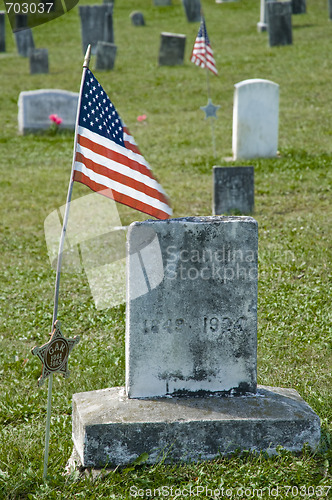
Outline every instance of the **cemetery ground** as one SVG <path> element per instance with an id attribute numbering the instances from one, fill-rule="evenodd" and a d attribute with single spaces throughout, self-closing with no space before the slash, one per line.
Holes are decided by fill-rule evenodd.
<path id="1" fill-rule="evenodd" d="M 299 455 L 280 449 L 277 455 L 243 453 L 207 462 L 165 465 L 163 453 L 158 464 L 151 466 L 144 465 L 145 456 L 127 468 L 104 472 L 97 478 L 75 472 L 63 475 L 72 450 L 71 431 L 71 399 L 73 393 L 124 385 L 124 351 L 125 305 L 96 311 L 85 273 L 63 274 L 61 281 L 59 315 L 66 338 L 79 334 L 82 339 L 69 358 L 70 379 L 54 376 L 48 479 L 42 480 L 47 387 L 37 388 L 37 380 L 41 372 L 40 361 L 31 354 L 31 347 L 47 342 L 52 319 L 55 273 L 48 260 L 43 224 L 46 216 L 65 203 L 72 159 L 73 133 L 17 136 L 17 102 L 20 91 L 42 88 L 58 88 L 79 92 L 83 59 L 77 6 L 65 16 L 33 29 L 36 46 L 49 48 L 50 74 L 29 76 L 29 61 L 17 55 L 12 35 L 7 23 L 7 52 L 0 54 L 1 239 L 0 422 L 0 499 L 131 498 L 165 486 L 168 498 L 181 498 L 180 489 L 198 488 L 199 498 L 218 498 L 214 490 L 234 498 L 328 498 L 328 487 L 332 485 L 331 280 L 332 111 L 331 96 L 332 67 L 331 56 L 332 22 L 328 20 L 327 0 L 307 0 L 307 14 L 293 16 L 293 46 L 268 48 L 267 33 L 257 33 L 256 25 L 259 20 L 259 0 L 245 0 L 219 5 L 212 0 L 203 1 L 208 32 L 220 77 L 210 76 L 211 98 L 220 107 L 215 125 L 217 159 L 212 154 L 210 125 L 199 108 L 207 103 L 205 72 L 188 61 L 198 28 L 198 23 L 187 24 L 180 0 L 173 0 L 170 7 L 156 7 L 148 0 L 116 0 L 114 10 L 114 30 L 118 53 L 113 72 L 94 72 L 128 126 L 157 177 L 169 195 L 176 217 L 212 214 L 212 165 L 232 165 L 223 158 L 231 156 L 233 89 L 235 83 L 248 78 L 265 78 L 280 84 L 279 158 L 236 161 L 235 165 L 253 165 L 255 169 L 255 217 L 259 225 L 258 335 L 258 382 L 263 385 L 295 388 L 321 419 L 322 437 L 318 451 L 304 449 Z M 161 31 L 187 34 L 184 66 L 157 67 Z M 123 206 L 118 206 L 122 224 L 148 218 Z M 144 27 L 131 26 L 129 16 L 133 10 L 142 10 L 147 21 Z M 85 186 L 75 184 L 74 199 L 91 192 Z M 140 123 L 136 118 L 144 114 L 148 118 Z"/>

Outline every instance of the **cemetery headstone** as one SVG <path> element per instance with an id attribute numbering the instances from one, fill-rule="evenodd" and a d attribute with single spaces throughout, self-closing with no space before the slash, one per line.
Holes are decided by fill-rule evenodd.
<path id="1" fill-rule="evenodd" d="M 55 113 L 62 119 L 61 128 L 75 130 L 78 97 L 78 93 L 75 93 L 63 90 L 51 89 L 41 89 L 32 91 L 24 91 L 20 93 L 18 103 L 18 125 L 19 133 L 24 134 L 31 132 L 36 132 L 49 129 L 51 124 L 49 116 Z"/>
<path id="2" fill-rule="evenodd" d="M 28 16 L 25 14 L 16 14 L 15 19 L 15 25 L 16 27 L 14 32 L 14 36 L 17 48 L 18 53 L 23 57 L 29 57 L 30 53 L 35 47 L 33 36 L 31 29 L 27 27 L 28 25 Z"/>
<path id="3" fill-rule="evenodd" d="M 30 53 L 30 74 L 42 74 L 47 73 L 49 72 L 49 68 L 48 49 L 44 49 L 40 48 L 42 49 L 33 49 Z"/>
<path id="4" fill-rule="evenodd" d="M 114 44 L 113 19 L 113 3 L 106 3 L 101 5 L 79 5 L 79 11 L 81 22 L 82 48 L 84 55 L 89 44 L 91 44 L 91 53 L 96 55 L 97 45 L 98 41 L 106 41 Z"/>
<path id="5" fill-rule="evenodd" d="M 306 13 L 306 0 L 291 0 L 292 2 L 292 14 L 301 14 Z"/>
<path id="6" fill-rule="evenodd" d="M 143 13 L 139 11 L 135 11 L 130 14 L 132 25 L 137 26 L 144 26 L 145 24 Z"/>
<path id="7" fill-rule="evenodd" d="M 332 20 L 332 0 L 328 0 L 329 17 L 330 20 Z"/>
<path id="8" fill-rule="evenodd" d="M 185 45 L 186 39 L 186 35 L 182 34 L 177 34 L 165 32 L 161 32 L 161 42 L 159 52 L 159 65 L 173 66 L 174 65 L 182 65 L 184 60 Z"/>
<path id="9" fill-rule="evenodd" d="M 15 31 L 16 31 L 27 28 L 28 26 L 28 18 L 27 14 L 15 14 Z"/>
<path id="10" fill-rule="evenodd" d="M 157 463 L 162 455 L 165 462 L 206 460 L 241 449 L 274 453 L 279 445 L 294 452 L 301 451 L 305 442 L 314 449 L 318 446 L 320 437 L 320 419 L 294 390 L 260 386 L 256 387 L 257 258 L 258 236 L 257 223 L 252 217 L 189 217 L 162 221 L 149 220 L 132 224 L 128 230 L 126 346 L 126 387 L 117 387 L 75 394 L 73 398 L 73 435 L 74 447 L 73 460 L 84 467 L 96 467 L 124 465 L 131 463 L 143 453 L 148 453 L 147 463 Z"/>
<path id="11" fill-rule="evenodd" d="M 254 210 L 254 167 L 250 166 L 237 166 L 227 167 L 213 166 L 213 215 L 230 214 L 251 214 Z"/>
<path id="12" fill-rule="evenodd" d="M 268 1 L 266 5 L 267 11 L 268 28 L 269 40 L 269 44 L 272 48 L 272 46 L 288 45 L 292 44 L 292 2 Z"/>
<path id="13" fill-rule="evenodd" d="M 116 44 L 111 43 L 98 41 L 97 45 L 96 56 L 96 70 L 110 70 L 114 68 L 115 61 L 117 48 Z"/>
<path id="14" fill-rule="evenodd" d="M 0 52 L 5 52 L 6 50 L 6 44 L 5 25 L 5 20 L 6 12 L 4 11 L 0 11 Z"/>
<path id="15" fill-rule="evenodd" d="M 171 0 L 152 0 L 154 1 L 154 5 L 157 6 L 170 6 L 172 4 Z"/>
<path id="16" fill-rule="evenodd" d="M 268 80 L 258 79 L 249 79 L 235 84 L 233 111 L 233 135 L 232 139 L 233 159 L 246 159 L 258 157 L 273 157 L 277 156 L 278 140 L 279 108 L 279 85 Z"/>
<path id="17" fill-rule="evenodd" d="M 257 28 L 258 32 L 263 32 L 267 31 L 267 19 L 266 8 L 266 4 L 268 0 L 261 0 L 260 7 L 260 20 L 257 24 Z"/>
<path id="18" fill-rule="evenodd" d="M 200 22 L 201 18 L 201 5 L 200 0 L 182 0 L 183 5 L 186 15 L 188 22 Z"/>

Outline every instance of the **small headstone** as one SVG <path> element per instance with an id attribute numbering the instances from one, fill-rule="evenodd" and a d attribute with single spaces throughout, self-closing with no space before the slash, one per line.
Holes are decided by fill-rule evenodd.
<path id="1" fill-rule="evenodd" d="M 332 0 L 328 0 L 329 17 L 330 20 L 332 20 Z"/>
<path id="2" fill-rule="evenodd" d="M 170 6 L 172 4 L 171 0 L 153 0 L 155 6 Z"/>
<path id="3" fill-rule="evenodd" d="M 16 14 L 15 17 L 15 31 L 16 31 L 27 28 L 28 26 L 28 18 L 27 14 Z"/>
<path id="4" fill-rule="evenodd" d="M 233 157 L 235 160 L 240 158 L 245 159 L 260 157 L 273 157 L 277 156 L 278 140 L 279 106 L 279 85 L 271 81 L 260 79 L 253 79 L 240 82 L 235 85 L 233 113 L 233 136 L 232 140 L 233 150 Z"/>
<path id="5" fill-rule="evenodd" d="M 183 5 L 184 7 L 188 22 L 200 22 L 201 18 L 201 5 L 200 0 L 182 0 Z"/>
<path id="6" fill-rule="evenodd" d="M 267 31 L 267 21 L 266 4 L 268 0 L 261 0 L 260 7 L 260 20 L 257 24 L 257 28 L 258 32 L 263 32 Z"/>
<path id="7" fill-rule="evenodd" d="M 254 167 L 250 166 L 241 166 L 225 167 L 213 166 L 213 215 L 232 214 L 242 215 L 254 213 Z"/>
<path id="8" fill-rule="evenodd" d="M 151 221 L 133 223 L 128 230 L 127 332 L 126 387 L 129 398 L 174 395 L 185 395 L 217 392 L 239 394 L 256 392 L 257 253 L 257 222 L 250 217 L 190 217 L 182 219 L 173 219 L 165 222 Z"/>
<path id="9" fill-rule="evenodd" d="M 131 21 L 134 26 L 144 26 L 145 24 L 144 16 L 143 16 L 142 12 L 138 11 L 135 11 L 130 14 Z"/>
<path id="10" fill-rule="evenodd" d="M 114 44 L 113 21 L 113 3 L 106 3 L 101 5 L 79 5 L 79 11 L 81 22 L 82 46 L 84 55 L 89 44 L 91 44 L 91 53 L 96 55 L 97 45 L 97 41 L 106 41 Z"/>
<path id="11" fill-rule="evenodd" d="M 6 12 L 4 11 L 0 11 L 0 52 L 5 52 L 6 50 L 6 45 L 5 26 L 5 20 Z"/>
<path id="12" fill-rule="evenodd" d="M 31 51 L 35 49 L 35 46 L 32 32 L 30 28 L 25 28 L 14 32 L 14 35 L 16 43 L 18 53 L 23 57 L 29 57 Z"/>
<path id="13" fill-rule="evenodd" d="M 268 1 L 266 5 L 267 11 L 268 28 L 269 40 L 269 44 L 272 48 L 272 46 L 288 45 L 292 44 L 292 2 L 282 2 Z"/>
<path id="14" fill-rule="evenodd" d="M 292 2 L 292 14 L 302 14 L 306 13 L 306 0 L 291 0 Z"/>
<path id="15" fill-rule="evenodd" d="M 19 96 L 18 107 L 18 125 L 19 133 L 23 134 L 31 132 L 36 132 L 49 129 L 51 124 L 49 116 L 55 113 L 62 119 L 61 128 L 75 130 L 78 97 L 78 93 L 75 93 L 63 90 L 47 89 L 41 89 L 39 90 L 21 92 Z"/>
<path id="16" fill-rule="evenodd" d="M 117 48 L 116 44 L 111 43 L 98 41 L 97 45 L 96 58 L 96 70 L 109 70 L 113 69 L 115 61 Z"/>
<path id="17" fill-rule="evenodd" d="M 159 53 L 159 65 L 173 66 L 174 65 L 182 65 L 184 60 L 185 45 L 186 39 L 186 35 L 182 34 L 176 34 L 172 33 L 162 32 L 161 35 L 161 41 Z"/>
<path id="18" fill-rule="evenodd" d="M 42 74 L 47 73 L 49 72 L 48 49 L 35 49 L 30 52 L 30 74 Z"/>

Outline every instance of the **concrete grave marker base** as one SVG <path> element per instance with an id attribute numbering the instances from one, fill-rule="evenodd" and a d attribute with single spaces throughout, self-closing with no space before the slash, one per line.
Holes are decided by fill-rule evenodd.
<path id="1" fill-rule="evenodd" d="M 74 394 L 73 399 L 73 433 L 74 449 L 83 467 L 98 467 L 124 465 L 131 463 L 144 452 L 150 454 L 147 463 L 157 463 L 167 454 L 165 463 L 186 461 L 207 460 L 239 450 L 265 451 L 273 455 L 279 445 L 292 452 L 300 452 L 306 443 L 313 449 L 317 448 L 320 438 L 320 419 L 294 389 L 289 389 L 258 386 L 257 394 L 232 397 L 217 397 L 129 399 L 125 394 L 125 388 L 118 387 Z"/>

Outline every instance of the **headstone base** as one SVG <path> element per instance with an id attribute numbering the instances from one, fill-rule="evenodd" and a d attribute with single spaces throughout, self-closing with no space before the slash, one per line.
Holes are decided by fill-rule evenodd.
<path id="1" fill-rule="evenodd" d="M 267 23 L 262 22 L 258 22 L 257 25 L 257 31 L 259 32 L 263 32 L 267 31 Z"/>
<path id="2" fill-rule="evenodd" d="M 166 456 L 165 462 L 183 462 L 212 459 L 222 455 L 227 455 L 237 450 L 265 451 L 273 455 L 279 445 L 292 452 L 300 452 L 306 443 L 314 450 L 318 445 L 320 438 L 320 419 L 294 389 L 290 389 L 259 386 L 256 394 L 224 397 L 216 396 L 207 397 L 130 399 L 126 396 L 124 388 L 118 387 L 74 394 L 73 399 L 73 430 L 74 454 L 79 456 L 78 466 L 97 468 L 106 466 L 111 467 L 130 464 L 145 451 L 149 455 L 147 463 L 153 464 Z"/>

